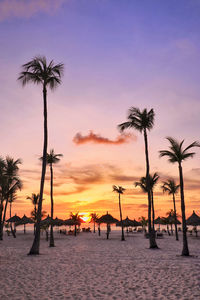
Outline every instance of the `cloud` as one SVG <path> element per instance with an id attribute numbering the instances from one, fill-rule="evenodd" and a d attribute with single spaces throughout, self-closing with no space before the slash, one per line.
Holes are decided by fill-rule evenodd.
<path id="1" fill-rule="evenodd" d="M 54 191 L 54 196 L 66 196 L 70 195 L 77 194 L 81 193 L 89 189 L 87 186 L 78 186 L 74 187 L 73 189 L 71 189 L 64 191 L 63 190 L 59 191 Z M 48 196 L 50 195 L 50 192 L 45 190 L 44 194 Z"/>
<path id="2" fill-rule="evenodd" d="M 29 18 L 34 15 L 40 12 L 42 12 L 50 14 L 54 13 L 66 0 L 2 0 L 0 3 L 0 21 L 3 21 L 9 18 L 15 17 L 20 18 Z"/>
<path id="3" fill-rule="evenodd" d="M 80 133 L 77 133 L 73 139 L 73 142 L 77 145 L 81 145 L 87 143 L 101 144 L 118 145 L 119 145 L 130 142 L 131 140 L 136 141 L 137 137 L 135 135 L 131 134 L 123 134 L 119 135 L 115 140 L 108 139 L 110 138 L 102 137 L 101 135 L 93 133 L 93 131 L 89 131 L 91 132 L 87 135 L 85 135 L 85 136 Z"/>

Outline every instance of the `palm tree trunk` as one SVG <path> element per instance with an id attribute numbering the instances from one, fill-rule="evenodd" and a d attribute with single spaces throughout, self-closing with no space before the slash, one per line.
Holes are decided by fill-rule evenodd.
<path id="1" fill-rule="evenodd" d="M 120 196 L 120 192 L 119 195 L 119 205 L 120 215 L 121 227 L 122 231 L 121 240 L 124 241 L 125 241 L 124 232 L 124 228 L 122 220 L 122 214 L 121 205 Z"/>
<path id="2" fill-rule="evenodd" d="M 3 210 L 3 202 L 1 199 L 0 210 L 0 240 L 3 240 L 3 228 L 2 224 Z"/>
<path id="3" fill-rule="evenodd" d="M 74 234 L 76 237 L 77 233 L 77 229 L 75 224 L 75 230 Z"/>
<path id="4" fill-rule="evenodd" d="M 8 197 L 7 196 L 6 201 L 3 214 L 3 218 L 1 226 L 1 240 L 3 240 L 3 229 L 5 221 L 7 208 L 8 201 Z"/>
<path id="5" fill-rule="evenodd" d="M 95 233 L 95 220 L 94 222 L 94 226 L 93 233 Z"/>
<path id="6" fill-rule="evenodd" d="M 98 223 L 98 234 L 100 237 L 101 234 L 100 223 Z"/>
<path id="7" fill-rule="evenodd" d="M 175 195 L 173 192 L 173 198 L 174 210 L 175 224 L 175 228 L 176 240 L 178 241 L 179 240 L 178 235 L 177 225 L 177 221 L 176 206 L 175 199 Z"/>
<path id="8" fill-rule="evenodd" d="M 181 162 L 179 165 L 180 187 L 181 197 L 181 203 L 182 219 L 182 223 L 183 239 L 183 243 L 182 256 L 189 256 L 189 252 L 187 238 L 187 229 L 186 225 L 185 210 L 184 193 L 184 189 L 183 176 Z"/>
<path id="9" fill-rule="evenodd" d="M 146 129 L 144 129 L 144 137 L 145 147 L 146 165 L 146 181 L 148 193 L 148 224 L 149 238 L 150 248 L 158 248 L 157 244 L 156 243 L 155 237 L 155 233 L 156 232 L 152 231 L 151 224 L 151 193 L 150 188 L 149 171 L 149 164 L 148 147 L 148 143 Z"/>
<path id="10" fill-rule="evenodd" d="M 42 170 L 40 186 L 40 195 L 38 205 L 37 217 L 36 224 L 36 229 L 33 243 L 29 253 L 29 255 L 37 255 L 39 254 L 40 238 L 40 228 L 41 216 L 42 206 L 43 194 L 45 178 L 46 168 L 47 147 L 48 140 L 47 123 L 47 92 L 45 84 L 44 84 L 43 88 L 43 92 L 44 112 L 44 140 L 43 151 Z"/>
<path id="11" fill-rule="evenodd" d="M 154 233 L 155 231 L 155 218 L 154 203 L 153 194 L 153 190 L 151 190 L 151 194 L 152 204 L 152 226 Z"/>
<path id="12" fill-rule="evenodd" d="M 171 225 L 171 233 L 173 237 L 173 223 L 169 224 Z"/>
<path id="13" fill-rule="evenodd" d="M 51 197 L 51 220 L 53 223 L 53 213 L 54 209 L 53 196 L 53 171 L 52 164 L 50 164 L 51 181 L 50 185 L 51 187 L 50 193 Z M 51 222 L 50 233 L 50 242 L 49 246 L 52 247 L 56 246 L 54 244 L 53 228 L 53 224 Z"/>
<path id="14" fill-rule="evenodd" d="M 109 239 L 109 224 L 107 222 L 107 234 L 106 232 L 107 235 L 107 239 Z"/>
<path id="15" fill-rule="evenodd" d="M 10 219 L 12 215 L 12 202 L 10 202 Z M 12 222 L 10 222 L 10 226 L 11 232 L 13 231 L 12 226 Z"/>
<path id="16" fill-rule="evenodd" d="M 16 238 L 16 234 L 12 227 L 12 223 L 11 221 L 10 226 L 11 232 L 14 238 Z M 11 211 L 12 213 L 12 202 L 10 202 L 10 219 L 12 215 Z"/>
<path id="17" fill-rule="evenodd" d="M 35 220 L 34 227 L 34 234 L 35 236 L 36 226 L 36 218 L 37 212 L 36 203 L 34 207 L 35 213 L 35 218 L 34 222 Z"/>

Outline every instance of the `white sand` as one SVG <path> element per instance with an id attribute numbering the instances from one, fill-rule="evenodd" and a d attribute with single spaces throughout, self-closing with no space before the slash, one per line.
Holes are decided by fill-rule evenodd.
<path id="1" fill-rule="evenodd" d="M 89 233 L 81 233 L 78 237 L 55 234 L 56 248 L 49 248 L 44 236 L 42 237 L 40 250 L 42 255 L 36 256 L 27 256 L 33 239 L 32 232 L 26 235 L 18 234 L 17 239 L 5 235 L 4 240 L 0 242 L 0 300 L 47 299 L 88 299 L 144 299 L 148 300 L 155 299 L 176 299 L 181 300 L 200 299 L 200 238 L 188 236 L 190 252 L 195 257 L 181 257 L 182 241 L 176 242 L 174 237 L 165 235 L 164 239 L 157 240 L 160 250 L 148 250 L 148 240 L 144 239 L 143 234 L 130 234 L 124 243 L 120 241 L 120 232 L 111 231 L 110 241 L 105 239 L 105 232 L 99 238 L 97 234 Z"/>

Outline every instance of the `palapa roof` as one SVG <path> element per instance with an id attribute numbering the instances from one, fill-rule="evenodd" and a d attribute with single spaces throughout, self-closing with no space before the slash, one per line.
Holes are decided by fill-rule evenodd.
<path id="1" fill-rule="evenodd" d="M 186 221 L 186 224 L 189 225 L 196 226 L 200 225 L 200 218 L 195 212 L 194 210 L 192 214 Z"/>
<path id="2" fill-rule="evenodd" d="M 34 222 L 31 218 L 28 218 L 24 213 L 24 215 L 19 222 L 18 221 L 16 225 L 31 224 L 35 223 Z"/>
<path id="3" fill-rule="evenodd" d="M 106 214 L 102 216 L 98 219 L 98 223 L 115 224 L 114 223 L 120 222 L 116 219 L 115 219 L 112 215 L 108 214 L 108 211 L 107 214 Z"/>
<path id="4" fill-rule="evenodd" d="M 20 217 L 15 214 L 16 215 L 12 217 L 7 220 L 7 222 L 11 222 L 15 223 L 20 221 L 22 219 Z"/>
<path id="5" fill-rule="evenodd" d="M 134 218 L 134 220 L 130 220 L 127 216 L 126 219 L 122 220 L 124 228 L 125 227 L 132 227 L 141 226 L 141 223 L 137 222 Z M 116 226 L 121 226 L 121 221 L 118 221 L 116 224 Z"/>
<path id="6" fill-rule="evenodd" d="M 157 217 L 154 222 L 156 224 L 163 224 L 163 222 L 162 218 L 158 217 Z"/>

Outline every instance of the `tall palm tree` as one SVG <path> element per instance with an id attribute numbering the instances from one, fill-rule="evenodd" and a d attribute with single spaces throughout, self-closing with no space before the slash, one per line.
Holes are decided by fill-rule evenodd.
<path id="1" fill-rule="evenodd" d="M 35 234 L 35 228 L 37 213 L 37 208 L 39 200 L 39 196 L 41 195 L 33 193 L 32 192 L 31 198 L 29 195 L 27 198 L 28 200 L 32 200 L 31 201 L 34 206 L 34 213 L 32 215 L 35 223 L 34 226 L 34 236 Z"/>
<path id="2" fill-rule="evenodd" d="M 60 160 L 59 156 L 60 157 L 64 156 L 61 154 L 56 154 L 54 153 L 54 149 L 51 149 L 49 154 L 48 152 L 47 155 L 47 163 L 50 167 L 50 175 L 51 173 L 50 180 L 50 187 L 51 205 L 51 218 L 53 222 L 54 203 L 53 200 L 53 164 L 55 164 L 59 162 Z M 53 223 L 51 223 L 50 232 L 50 243 L 49 245 L 50 247 L 54 247 L 55 246 L 54 242 L 53 229 Z"/>
<path id="3" fill-rule="evenodd" d="M 154 173 L 152 177 L 152 175 L 149 175 L 150 181 L 151 200 L 152 212 L 152 226 L 154 232 L 155 230 L 155 218 L 154 201 L 154 195 L 153 190 L 159 178 L 159 175 L 156 173 Z M 146 177 L 141 177 L 139 182 L 135 182 L 135 186 L 137 187 L 138 186 L 146 193 L 148 192 L 147 188 Z"/>
<path id="4" fill-rule="evenodd" d="M 98 219 L 98 214 L 94 213 L 92 213 L 90 214 L 91 220 L 90 222 L 93 222 L 94 226 L 93 232 L 95 233 L 95 224 Z"/>
<path id="5" fill-rule="evenodd" d="M 146 162 L 146 177 L 148 196 L 148 224 L 149 236 L 150 248 L 158 248 L 155 238 L 155 233 L 152 229 L 151 222 L 151 199 L 150 180 L 149 176 L 150 170 L 149 159 L 148 148 L 148 144 L 147 131 L 150 131 L 153 127 L 155 114 L 153 109 L 149 110 L 148 112 L 146 108 L 142 111 L 135 107 L 131 107 L 129 110 L 128 117 L 128 121 L 123 123 L 118 126 L 121 131 L 125 131 L 124 130 L 129 128 L 133 128 L 137 130 L 144 135 L 145 150 Z"/>
<path id="6" fill-rule="evenodd" d="M 20 159 L 15 160 L 11 157 L 7 156 L 5 160 L 5 165 L 3 175 L 1 182 L 1 186 L 3 201 L 5 200 L 5 204 L 3 214 L 3 218 L 1 222 L 0 234 L 0 238 L 2 241 L 3 237 L 3 228 L 5 221 L 7 209 L 7 207 L 9 200 L 10 196 L 22 187 L 22 183 L 18 175 L 19 168 L 18 165 L 22 163 Z"/>
<path id="7" fill-rule="evenodd" d="M 56 88 L 61 82 L 61 77 L 63 73 L 64 65 L 60 63 L 60 64 L 55 65 L 53 59 L 48 65 L 45 57 L 37 56 L 27 63 L 22 66 L 22 70 L 18 79 L 20 80 L 23 86 L 29 83 L 39 84 L 42 85 L 43 93 L 44 118 L 44 135 L 43 154 L 42 171 L 41 175 L 40 188 L 40 196 L 38 204 L 37 219 L 36 226 L 36 230 L 33 243 L 29 253 L 30 255 L 34 255 L 39 254 L 40 238 L 40 226 L 41 218 L 42 204 L 44 185 L 46 169 L 47 149 L 48 140 L 47 117 L 47 89 L 48 87 L 52 90 Z"/>
<path id="8" fill-rule="evenodd" d="M 188 158 L 192 158 L 195 154 L 195 152 L 189 152 L 189 150 L 195 147 L 200 147 L 200 143 L 196 141 L 191 144 L 184 149 L 183 148 L 184 139 L 180 142 L 175 139 L 171 137 L 167 137 L 167 141 L 168 140 L 170 144 L 169 149 L 171 150 L 163 150 L 159 151 L 160 153 L 160 157 L 164 157 L 164 156 L 168 157 L 168 161 L 171 163 L 178 163 L 179 174 L 180 182 L 181 205 L 182 216 L 182 220 L 183 240 L 183 244 L 182 255 L 185 256 L 189 256 L 189 252 L 187 238 L 187 231 L 186 224 L 185 211 L 184 190 L 184 184 L 182 166 L 182 162 Z"/>
<path id="9" fill-rule="evenodd" d="M 162 188 L 163 192 L 167 192 L 170 196 L 171 194 L 173 198 L 174 211 L 175 227 L 176 240 L 178 241 L 179 240 L 178 236 L 177 223 L 177 216 L 176 209 L 175 194 L 177 194 L 178 190 L 180 186 L 181 185 L 176 185 L 175 181 L 173 180 L 175 179 L 168 179 L 168 180 L 163 182 L 163 184 L 161 188 Z"/>
<path id="10" fill-rule="evenodd" d="M 122 231 L 121 240 L 124 241 L 125 241 L 124 232 L 124 228 L 122 219 L 122 215 L 121 202 L 121 197 L 120 199 L 121 194 L 123 194 L 125 190 L 126 189 L 121 186 L 117 186 L 113 185 L 113 192 L 114 192 L 118 193 L 119 197 L 119 203 L 120 219 Z"/>

